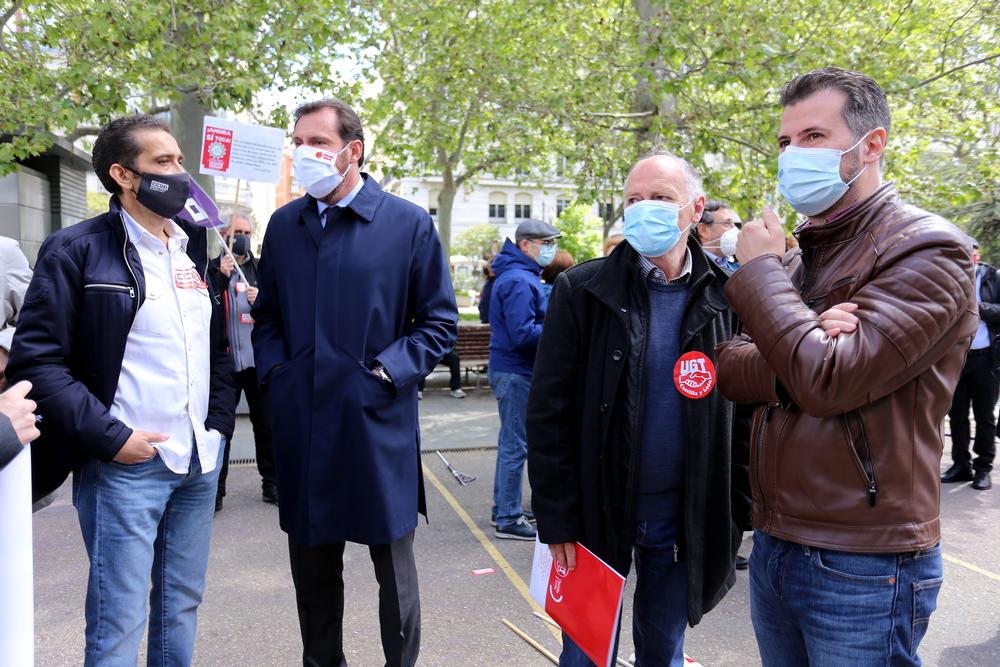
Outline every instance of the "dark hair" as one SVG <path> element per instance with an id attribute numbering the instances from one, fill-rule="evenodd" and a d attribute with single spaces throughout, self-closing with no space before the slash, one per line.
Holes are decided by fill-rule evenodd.
<path id="1" fill-rule="evenodd" d="M 575 261 L 572 255 L 567 251 L 562 249 L 558 249 L 552 261 L 542 269 L 541 278 L 546 284 L 554 284 L 556 277 L 564 271 L 574 266 Z"/>
<path id="2" fill-rule="evenodd" d="M 729 209 L 729 205 L 725 202 L 721 200 L 706 200 L 700 221 L 702 223 L 710 225 L 715 221 L 711 213 L 712 213 L 721 209 Z"/>
<path id="3" fill-rule="evenodd" d="M 884 91 L 874 80 L 862 73 L 834 67 L 824 67 L 799 76 L 786 83 L 780 93 L 780 105 L 784 107 L 794 104 L 822 90 L 829 89 L 841 90 L 847 97 L 842 112 L 847 125 L 855 139 L 859 140 L 867 133 L 879 127 L 884 128 L 888 136 L 891 122 L 889 107 Z"/>
<path id="4" fill-rule="evenodd" d="M 92 149 L 92 166 L 105 189 L 112 194 L 120 193 L 121 189 L 117 182 L 111 177 L 109 171 L 111 166 L 116 163 L 129 167 L 134 166 L 136 158 L 142 151 L 143 147 L 136 141 L 135 133 L 140 130 L 161 130 L 169 133 L 170 129 L 164 122 L 152 116 L 144 114 L 136 114 L 115 119 L 101 129 Z"/>
<path id="5" fill-rule="evenodd" d="M 336 98 L 326 98 L 316 101 L 304 103 L 294 110 L 295 126 L 303 116 L 319 111 L 325 108 L 333 109 L 337 112 L 338 124 L 337 130 L 339 138 L 345 143 L 355 140 L 362 141 L 362 152 L 358 164 L 359 168 L 364 165 L 365 152 L 363 127 L 359 117 L 352 107 Z"/>

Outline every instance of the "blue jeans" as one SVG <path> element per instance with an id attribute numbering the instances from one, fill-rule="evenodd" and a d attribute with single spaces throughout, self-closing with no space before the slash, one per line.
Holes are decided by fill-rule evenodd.
<path id="1" fill-rule="evenodd" d="M 798 545 L 755 530 L 753 551 L 750 560 L 751 615 L 763 665 L 767 667 L 808 665 L 812 667 L 921 665 L 916 650 L 927 629 L 943 579 L 940 544 L 926 551 L 895 554 L 851 553 Z"/>
<path id="2" fill-rule="evenodd" d="M 85 609 L 86 625 L 85 665 L 135 667 L 146 619 L 146 600 L 150 603 L 147 665 L 190 665 L 195 639 L 197 611 L 204 589 L 221 456 L 214 471 L 203 475 L 195 446 L 187 475 L 169 471 L 159 456 L 139 464 L 104 463 L 91 458 L 73 477 L 73 497 L 90 563 Z"/>
<path id="3" fill-rule="evenodd" d="M 525 431 L 525 422 L 531 378 L 518 374 L 488 371 L 488 377 L 498 403 L 500 422 L 494 484 L 494 505 L 493 510 L 497 517 L 497 526 L 510 526 L 516 523 L 522 515 L 522 486 L 527 450 Z"/>
<path id="4" fill-rule="evenodd" d="M 633 602 L 633 638 L 636 654 L 635 667 L 682 667 L 684 634 L 687 623 L 687 568 L 684 560 L 675 561 L 676 527 L 674 520 L 637 521 L 633 547 L 636 576 L 636 586 Z M 587 667 L 593 664 L 568 636 L 563 632 L 563 648 L 559 663 L 559 667 Z M 619 651 L 616 639 L 615 654 Z"/>

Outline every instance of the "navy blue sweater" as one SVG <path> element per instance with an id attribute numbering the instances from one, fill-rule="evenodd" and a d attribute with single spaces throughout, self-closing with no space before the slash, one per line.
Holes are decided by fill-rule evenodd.
<path id="1" fill-rule="evenodd" d="M 642 425 L 639 448 L 638 485 L 636 520 L 679 518 L 684 478 L 685 448 L 686 438 L 683 411 L 683 398 L 674 385 L 673 371 L 681 352 L 680 332 L 688 291 L 687 284 L 669 285 L 650 281 L 648 285 L 649 295 L 649 317 L 647 326 L 642 388 Z"/>

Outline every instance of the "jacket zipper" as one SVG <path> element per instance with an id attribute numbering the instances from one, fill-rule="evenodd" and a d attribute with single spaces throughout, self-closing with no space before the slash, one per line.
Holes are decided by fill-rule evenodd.
<path id="1" fill-rule="evenodd" d="M 846 414 L 842 416 L 846 436 L 850 451 L 866 486 L 868 502 L 871 507 L 876 507 L 878 489 L 876 472 L 872 459 L 871 451 L 862 419 L 857 410 L 852 413 L 858 421 L 860 431 L 861 451 L 857 448 Z"/>
<path id="2" fill-rule="evenodd" d="M 120 218 L 125 234 L 123 245 L 123 258 L 126 266 L 135 284 L 135 291 L 129 291 L 133 298 L 132 318 L 134 319 L 137 313 L 138 307 L 138 300 L 134 297 L 139 288 L 139 282 L 131 265 L 127 256 L 127 248 L 129 240 L 128 230 L 123 217 L 120 213 Z"/>
<path id="3" fill-rule="evenodd" d="M 105 283 L 92 283 L 90 284 L 84 285 L 84 289 L 95 289 L 97 288 L 114 290 L 119 291 L 127 291 L 130 297 L 134 299 L 135 297 L 135 291 L 133 287 L 125 285 Z"/>

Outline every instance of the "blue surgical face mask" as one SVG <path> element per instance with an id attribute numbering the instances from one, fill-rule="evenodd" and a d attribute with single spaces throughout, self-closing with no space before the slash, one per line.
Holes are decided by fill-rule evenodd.
<path id="1" fill-rule="evenodd" d="M 689 224 L 682 229 L 678 225 L 679 212 L 692 201 L 679 205 L 674 203 L 655 200 L 642 200 L 631 205 L 624 211 L 624 235 L 628 243 L 640 254 L 647 257 L 658 257 L 667 253 L 677 245 L 682 235 L 691 225 Z"/>
<path id="2" fill-rule="evenodd" d="M 806 148 L 788 145 L 778 157 L 778 178 L 779 190 L 783 196 L 796 211 L 805 216 L 813 216 L 829 209 L 842 198 L 852 184 L 866 169 L 867 165 L 846 184 L 840 176 L 841 157 L 855 148 L 866 139 L 867 135 L 845 151 L 831 148 Z"/>
<path id="3" fill-rule="evenodd" d="M 543 268 L 549 265 L 553 261 L 557 249 L 556 244 L 542 244 L 539 254 L 536 259 L 537 264 Z"/>

